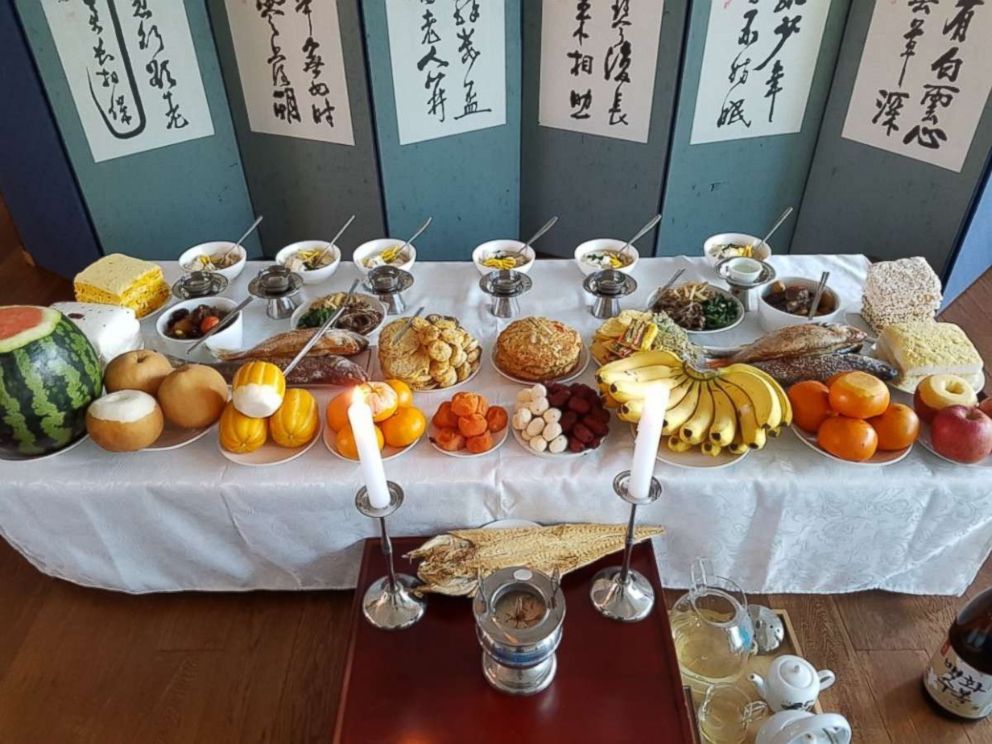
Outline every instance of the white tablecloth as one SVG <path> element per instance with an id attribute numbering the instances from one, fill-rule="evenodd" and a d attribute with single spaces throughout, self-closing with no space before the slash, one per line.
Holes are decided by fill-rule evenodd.
<path id="1" fill-rule="evenodd" d="M 320 443 L 293 463 L 262 469 L 234 465 L 221 455 L 213 432 L 199 441 L 175 452 L 110 454 L 88 442 L 58 457 L 33 463 L 0 462 L 0 530 L 6 539 L 44 573 L 82 584 L 130 592 L 189 590 L 315 589 L 352 587 L 356 579 L 360 540 L 375 534 L 375 524 L 357 513 L 352 502 L 360 480 L 357 467 L 328 453 Z M 992 482 L 973 469 L 948 465 L 918 446 L 903 462 L 884 468 L 840 464 L 813 452 L 787 432 L 730 469 L 703 471 L 657 466 L 665 493 L 659 502 L 638 512 L 643 522 L 665 524 L 668 533 L 656 543 L 663 580 L 672 587 L 685 587 L 693 558 L 710 555 L 718 572 L 757 592 L 844 592 L 873 588 L 915 593 L 960 594 L 971 581 L 992 546 Z M 405 489 L 406 503 L 391 520 L 393 535 L 425 535 L 513 516 L 545 523 L 568 521 L 624 522 L 627 509 L 610 488 L 613 476 L 628 466 L 632 447 L 627 427 L 617 422 L 601 449 L 582 458 L 556 462 L 534 457 L 511 440 L 487 458 L 457 460 L 440 454 L 426 440 L 400 459 L 387 463 L 387 474 Z M 417 282 L 407 295 L 408 306 L 457 315 L 478 334 L 487 353 L 482 371 L 470 386 L 509 406 L 518 388 L 491 369 L 488 352 L 503 324 L 490 315 L 471 263 L 421 263 L 413 267 Z M 534 289 L 520 300 L 523 314 L 542 314 L 571 323 L 588 339 L 599 322 L 589 314 L 579 272 L 572 262 L 545 261 L 533 267 Z M 831 283 L 856 310 L 868 261 L 858 256 L 783 256 L 772 259 L 780 275 L 818 277 L 822 269 L 831 270 Z M 687 269 L 684 279 L 714 277 L 699 258 L 642 259 L 634 274 L 641 287 L 625 306 L 642 306 L 650 292 L 681 266 Z M 246 310 L 246 342 L 253 342 L 289 326 L 266 318 L 262 302 Z M 348 287 L 356 271 L 345 264 L 330 281 L 305 289 L 309 297 Z M 759 336 L 755 317 L 711 343 L 730 346 Z M 250 265 L 226 294 L 240 299 L 260 265 Z M 449 393 L 417 394 L 417 404 L 429 415 Z M 175 263 L 165 266 L 170 280 L 179 274 Z M 144 322 L 151 338 L 154 321 Z M 592 368 L 582 378 L 592 382 Z"/>

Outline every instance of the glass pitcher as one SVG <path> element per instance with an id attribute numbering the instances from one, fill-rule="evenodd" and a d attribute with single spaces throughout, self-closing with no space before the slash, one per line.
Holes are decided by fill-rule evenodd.
<path id="1" fill-rule="evenodd" d="M 729 579 L 714 575 L 709 560 L 699 559 L 691 569 L 692 588 L 677 601 L 671 610 L 670 618 L 674 642 L 680 668 L 687 683 L 695 690 L 703 692 L 712 685 L 733 682 L 740 676 L 753 649 L 753 626 L 749 616 L 746 596 L 741 587 Z"/>

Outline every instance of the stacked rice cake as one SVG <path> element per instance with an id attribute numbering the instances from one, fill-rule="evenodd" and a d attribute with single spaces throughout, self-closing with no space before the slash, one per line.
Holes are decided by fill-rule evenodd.
<path id="1" fill-rule="evenodd" d="M 70 302 L 59 302 L 51 305 L 71 320 L 86 336 L 96 350 L 102 363 L 106 365 L 121 353 L 140 348 L 142 344 L 140 325 L 133 309 L 105 304 Z"/>
<path id="2" fill-rule="evenodd" d="M 964 331 L 957 325 L 950 323 L 939 323 L 931 320 L 895 323 L 887 326 L 879 335 L 876 349 L 878 356 L 892 364 L 899 370 L 899 375 L 891 384 L 906 392 L 913 392 L 921 379 L 933 374 L 952 374 L 960 376 L 972 383 L 976 390 L 984 386 L 982 358 Z"/>
<path id="3" fill-rule="evenodd" d="M 877 335 L 888 325 L 897 323 L 933 320 L 942 302 L 941 284 L 939 279 L 923 257 L 915 257 L 877 263 L 870 266 L 863 292 L 862 315 Z"/>
<path id="4" fill-rule="evenodd" d="M 74 286 L 76 301 L 112 305 L 133 309 L 137 317 L 141 318 L 158 309 L 166 302 L 170 294 L 170 286 L 165 282 L 161 267 L 154 263 L 119 254 L 110 254 L 96 261 L 75 277 Z"/>

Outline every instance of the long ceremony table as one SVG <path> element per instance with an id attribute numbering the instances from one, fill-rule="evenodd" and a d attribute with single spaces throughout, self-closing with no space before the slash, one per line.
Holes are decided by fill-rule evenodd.
<path id="1" fill-rule="evenodd" d="M 269 468 L 241 467 L 223 457 L 214 432 L 178 451 L 110 454 L 89 441 L 57 457 L 35 462 L 0 462 L 0 533 L 43 573 L 86 585 L 130 592 L 193 590 L 321 589 L 354 587 L 363 538 L 376 534 L 377 525 L 354 510 L 354 494 L 360 483 L 359 467 L 330 454 L 320 442 L 297 461 Z M 959 594 L 968 586 L 992 547 L 992 482 L 977 469 L 947 464 L 918 445 L 905 460 L 885 468 L 838 463 L 811 450 L 787 431 L 727 470 L 687 470 L 659 463 L 655 471 L 665 490 L 660 501 L 639 511 L 640 522 L 663 524 L 668 531 L 655 545 L 665 586 L 687 587 L 691 562 L 699 556 L 711 556 L 718 574 L 735 579 L 750 592 L 847 592 L 873 588 L 912 593 Z M 615 420 L 601 448 L 581 458 L 556 461 L 535 457 L 510 440 L 490 456 L 456 460 L 437 451 L 425 439 L 403 457 L 386 463 L 387 476 L 403 486 L 407 501 L 390 520 L 393 535 L 425 535 L 512 517 L 540 522 L 624 522 L 628 509 L 610 488 L 614 474 L 629 467 L 633 444 L 627 425 Z M 511 408 L 518 388 L 491 367 L 490 351 L 504 322 L 490 315 L 472 263 L 419 263 L 412 270 L 417 282 L 405 297 L 410 308 L 455 315 L 480 338 L 484 351 L 482 371 L 465 389 L 481 391 L 491 400 Z M 590 314 L 580 272 L 572 261 L 540 261 L 532 268 L 533 290 L 520 300 L 522 314 L 545 315 L 574 325 L 588 342 L 600 322 Z M 858 311 L 868 261 L 862 256 L 773 256 L 779 276 L 817 277 L 826 268 L 848 311 Z M 622 306 L 642 308 L 650 292 L 683 267 L 683 279 L 718 280 L 701 258 L 643 258 L 633 273 L 640 287 Z M 246 346 L 290 326 L 265 316 L 264 302 L 256 301 L 244 312 Z M 707 338 L 706 345 L 731 346 L 755 339 L 762 331 L 751 313 L 738 328 Z M 325 283 L 304 288 L 307 298 L 347 289 L 357 270 L 347 262 Z M 224 295 L 240 300 L 262 263 L 252 262 Z M 417 393 L 415 403 L 429 417 L 450 392 Z M 157 344 L 153 318 L 143 322 L 147 346 Z M 163 264 L 170 283 L 180 274 L 176 262 Z M 314 389 L 323 404 L 337 390 Z M 593 384 L 594 364 L 579 379 Z"/>

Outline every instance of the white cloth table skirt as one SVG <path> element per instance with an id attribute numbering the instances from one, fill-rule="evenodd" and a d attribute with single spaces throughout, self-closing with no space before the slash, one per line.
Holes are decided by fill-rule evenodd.
<path id="1" fill-rule="evenodd" d="M 213 432 L 190 446 L 171 452 L 110 454 L 87 442 L 59 457 L 32 463 L 0 462 L 0 528 L 5 538 L 42 572 L 81 584 L 129 592 L 193 590 L 321 589 L 354 587 L 362 539 L 376 534 L 376 525 L 354 509 L 354 494 L 359 485 L 359 468 L 328 453 L 321 442 L 295 462 L 269 468 L 240 467 L 222 456 Z M 749 592 L 845 592 L 874 588 L 913 593 L 959 594 L 969 585 L 992 545 L 992 482 L 974 469 L 949 465 L 918 446 L 903 462 L 884 468 L 840 464 L 811 451 L 789 431 L 732 468 L 711 471 L 656 467 L 665 492 L 656 504 L 638 511 L 642 523 L 662 523 L 668 531 L 656 544 L 663 579 L 669 587 L 686 587 L 692 560 L 710 555 L 719 574 L 735 578 Z M 426 535 L 510 517 L 549 523 L 571 521 L 624 522 L 628 509 L 610 488 L 614 474 L 628 467 L 633 445 L 626 425 L 616 421 L 601 449 L 584 457 L 557 462 L 534 457 L 511 440 L 489 457 L 458 460 L 439 453 L 425 440 L 403 457 L 386 464 L 387 475 L 405 488 L 406 504 L 390 520 L 393 535 Z M 485 353 L 483 368 L 468 388 L 484 392 L 492 401 L 511 406 L 518 387 L 491 368 L 489 351 L 504 324 L 490 315 L 472 263 L 420 263 L 414 267 L 416 283 L 406 296 L 409 307 L 456 315 L 480 337 Z M 587 340 L 599 323 L 589 312 L 579 272 L 571 261 L 544 261 L 533 267 L 534 289 L 520 300 L 522 313 L 547 315 L 575 325 Z M 816 277 L 826 268 L 849 309 L 858 310 L 867 261 L 861 256 L 776 256 L 773 261 L 780 275 Z M 641 287 L 623 306 L 641 307 L 652 290 L 684 266 L 684 280 L 715 277 L 700 258 L 642 259 L 634 274 Z M 262 301 L 246 310 L 246 345 L 289 326 L 266 317 Z M 310 298 L 348 287 L 356 271 L 345 263 L 329 282 L 304 289 Z M 740 326 L 706 343 L 731 346 L 761 334 L 753 316 Z M 250 264 L 226 294 L 240 299 L 261 264 Z M 429 417 L 449 392 L 418 394 L 416 402 Z M 154 319 L 144 322 L 148 343 L 155 345 Z M 175 263 L 165 265 L 169 281 L 179 274 Z M 322 403 L 336 390 L 318 390 Z M 593 382 L 592 367 L 581 378 Z"/>

